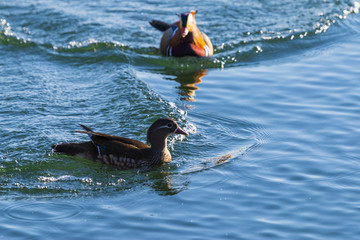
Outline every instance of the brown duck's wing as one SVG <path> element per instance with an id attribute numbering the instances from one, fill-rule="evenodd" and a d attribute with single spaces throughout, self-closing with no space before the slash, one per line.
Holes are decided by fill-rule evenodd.
<path id="1" fill-rule="evenodd" d="M 87 134 L 91 136 L 92 141 L 96 144 L 103 145 L 110 141 L 112 142 L 116 141 L 118 144 L 122 144 L 127 147 L 129 148 L 133 148 L 144 149 L 151 148 L 146 144 L 144 143 L 133 139 L 106 134 L 88 131 L 79 131 L 79 130 L 75 132 L 77 132 Z"/>
<path id="2" fill-rule="evenodd" d="M 111 135 L 89 131 L 76 131 L 78 132 L 87 134 L 91 136 L 92 143 L 97 151 L 97 155 L 95 161 L 110 165 L 120 169 L 138 168 L 146 165 L 150 165 L 149 161 L 151 158 L 151 151 L 149 146 L 142 142 L 127 138 Z"/>
<path id="3" fill-rule="evenodd" d="M 145 165 L 149 165 L 150 155 L 150 148 L 140 149 L 131 144 L 128 144 L 114 140 L 95 139 L 97 145 L 99 150 L 99 154 L 96 161 L 102 162 L 102 163 L 116 167 L 120 169 L 138 168 Z"/>
<path id="4" fill-rule="evenodd" d="M 59 143 L 52 146 L 53 152 L 61 153 L 73 156 L 77 156 L 83 158 L 84 158 L 95 161 L 97 157 L 98 153 L 97 147 L 95 146 L 93 142 L 89 141 L 88 142 L 78 143 Z"/>
<path id="5" fill-rule="evenodd" d="M 150 159 L 149 157 L 150 153 L 150 149 L 139 149 L 131 145 L 124 144 L 119 142 L 115 140 L 108 140 L 104 142 L 100 142 L 104 145 L 97 145 L 91 141 L 79 143 L 59 143 L 52 146 L 54 152 L 61 153 L 73 156 L 77 156 L 83 158 L 113 166 L 119 169 L 124 169 L 137 168 L 148 165 L 147 166 L 151 165 Z"/>
<path id="6" fill-rule="evenodd" d="M 143 155 L 151 148 L 141 149 L 140 149 L 131 144 L 127 144 L 116 140 L 108 140 L 104 141 L 100 140 L 95 142 L 95 144 L 96 144 L 100 147 L 101 155 L 109 155 L 111 154 L 118 157 L 124 157 L 134 159 L 141 159 L 147 156 Z"/>

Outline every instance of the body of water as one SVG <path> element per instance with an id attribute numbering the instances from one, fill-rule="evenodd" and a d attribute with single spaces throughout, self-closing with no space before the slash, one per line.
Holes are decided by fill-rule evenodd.
<path id="1" fill-rule="evenodd" d="M 178 0 L 165 3 L 158 1 L 63 1 L 43 0 L 15 1 L 0 2 L 0 239 L 285 239 L 360 239 L 360 148 L 360 31 L 359 2 L 351 0 L 249 1 L 193 1 L 188 5 Z M 121 171 L 83 159 L 52 154 L 50 145 L 62 141 L 85 141 L 88 137 L 75 132 L 82 123 L 97 131 L 145 141 L 147 128 L 159 117 L 173 117 L 191 135 L 170 137 L 169 145 L 173 158 L 172 162 L 148 171 L 136 170 Z M 162 57 L 158 48 L 161 34 L 147 23 L 154 18 L 172 23 L 178 18 L 175 14 L 189 11 L 198 8 L 197 21 L 199 26 L 212 40 L 215 52 L 212 58 L 176 58 Z"/>

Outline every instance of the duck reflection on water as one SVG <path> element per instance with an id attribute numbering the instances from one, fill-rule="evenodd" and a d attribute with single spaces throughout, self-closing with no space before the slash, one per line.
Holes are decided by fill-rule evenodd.
<path id="1" fill-rule="evenodd" d="M 198 84 L 202 83 L 202 78 L 207 75 L 207 70 L 205 69 L 171 69 L 165 68 L 167 69 L 160 69 L 152 70 L 158 73 L 160 73 L 159 72 L 165 76 L 165 79 L 175 81 L 181 84 L 179 85 L 181 86 L 175 87 L 181 91 L 179 91 L 180 99 L 184 101 L 196 101 L 195 97 L 196 95 L 196 91 L 200 89 L 199 88 Z"/>

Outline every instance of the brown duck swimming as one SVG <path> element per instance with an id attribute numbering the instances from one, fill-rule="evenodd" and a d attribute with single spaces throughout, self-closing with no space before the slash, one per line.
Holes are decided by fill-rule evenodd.
<path id="1" fill-rule="evenodd" d="M 181 57 L 186 56 L 191 56 L 204 57 L 213 55 L 213 47 L 211 42 L 207 35 L 199 30 L 196 24 L 195 17 L 196 11 L 193 10 L 189 13 L 182 13 L 180 16 L 180 20 L 172 24 L 168 24 L 164 22 L 156 20 L 152 20 L 150 24 L 157 29 L 164 32 L 160 44 L 160 48 L 162 55 L 167 56 Z"/>
<path id="2" fill-rule="evenodd" d="M 77 156 L 83 158 L 113 166 L 120 169 L 138 168 L 146 166 L 153 166 L 162 164 L 162 163 L 171 161 L 171 155 L 167 147 L 167 137 L 173 134 L 178 134 L 189 135 L 186 131 L 182 130 L 174 120 L 169 118 L 161 118 L 153 123 L 148 130 L 147 135 L 147 141 L 151 146 L 139 141 L 127 138 L 117 136 L 94 132 L 89 128 L 83 125 L 81 125 L 86 131 L 76 131 L 90 135 L 91 141 L 79 143 L 60 143 L 52 146 L 54 152 L 62 153 L 73 156 Z"/>

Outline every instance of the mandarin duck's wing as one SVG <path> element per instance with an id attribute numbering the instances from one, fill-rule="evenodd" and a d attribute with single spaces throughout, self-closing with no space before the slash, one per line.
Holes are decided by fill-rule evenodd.
<path id="1" fill-rule="evenodd" d="M 214 52 L 212 43 L 211 42 L 208 36 L 203 32 L 201 32 L 201 35 L 204 40 L 207 47 L 207 54 L 204 55 L 208 56 L 212 56 Z"/>
<path id="2" fill-rule="evenodd" d="M 169 29 L 169 28 L 173 26 L 177 26 L 178 27 L 180 23 L 180 21 L 177 21 L 171 24 L 166 23 L 162 21 L 157 20 L 153 20 L 149 22 L 151 26 L 152 26 L 158 30 L 164 32 Z"/>
<path id="3" fill-rule="evenodd" d="M 171 26 L 171 25 L 162 21 L 157 20 L 153 20 L 149 22 L 151 26 L 152 26 L 158 30 L 163 32 L 170 28 Z"/>

